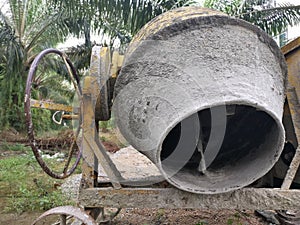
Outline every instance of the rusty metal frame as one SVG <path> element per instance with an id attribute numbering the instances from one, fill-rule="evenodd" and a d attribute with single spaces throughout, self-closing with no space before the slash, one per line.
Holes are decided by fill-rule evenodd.
<path id="1" fill-rule="evenodd" d="M 30 99 L 30 104 L 32 108 L 38 108 L 52 110 L 60 111 L 71 112 L 71 114 L 74 110 L 72 106 L 68 106 L 68 105 L 61 104 L 45 101 L 41 101 L 33 99 Z"/>
<path id="2" fill-rule="evenodd" d="M 118 190 L 111 188 L 104 187 L 100 188 L 90 188 L 80 190 L 79 199 L 80 204 L 89 207 L 110 207 L 133 208 L 188 208 L 211 209 L 249 209 L 256 210 L 271 209 L 275 210 L 292 209 L 299 209 L 300 201 L 300 190 L 288 190 L 265 188 L 245 188 L 226 193 L 218 194 L 197 194 L 183 191 L 172 187 L 170 188 L 139 187 L 123 188 Z"/>
<path id="3" fill-rule="evenodd" d="M 78 218 L 86 224 L 94 225 L 97 217 L 102 213 L 102 218 L 105 207 L 114 208 L 119 208 L 114 216 L 118 213 L 120 208 L 190 208 L 213 209 L 242 209 L 263 210 L 268 209 L 279 210 L 298 209 L 300 204 L 300 189 L 290 189 L 292 183 L 299 168 L 300 162 L 300 147 L 297 148 L 295 154 L 284 179 L 281 188 L 245 188 L 221 194 L 198 194 L 186 192 L 170 186 L 164 187 L 164 185 L 141 186 L 145 179 L 138 181 L 125 180 L 120 173 L 106 152 L 104 147 L 99 140 L 99 136 L 95 109 L 101 88 L 101 83 L 95 71 L 90 71 L 89 75 L 84 77 L 80 111 L 82 120 L 82 155 L 83 159 L 82 168 L 82 179 L 79 192 L 78 205 L 86 211 L 72 207 L 59 207 L 48 211 L 39 217 L 33 224 L 43 218 L 50 215 L 57 214 L 61 215 L 61 224 L 66 223 L 66 215 L 70 215 Z M 300 37 L 282 49 L 285 55 L 288 66 L 288 78 L 287 99 L 289 112 L 285 112 L 291 116 L 292 121 L 297 144 L 300 143 L 300 106 L 299 102 L 300 90 L 300 78 L 299 74 L 300 68 L 295 68 L 293 59 L 296 49 L 300 58 Z M 105 68 L 99 71 L 98 76 L 102 76 L 102 72 L 115 76 L 123 58 L 117 54 L 113 54 L 112 70 Z M 100 182 L 98 179 L 98 169 L 99 163 L 109 178 L 109 182 Z M 111 59 L 106 57 L 109 52 L 109 48 L 103 48 L 98 52 L 93 53 L 92 57 L 102 57 L 102 60 Z M 29 104 L 30 95 L 25 104 Z M 140 184 L 134 187 L 135 182 Z M 108 65 L 107 61 L 103 65 Z"/>
<path id="4" fill-rule="evenodd" d="M 285 190 L 289 189 L 294 179 L 299 167 L 300 163 L 300 145 L 299 147 L 300 141 L 300 104 L 299 100 L 300 88 L 300 67 L 298 62 L 297 64 L 297 58 L 300 59 L 300 37 L 299 37 L 282 48 L 282 50 L 285 56 L 288 67 L 288 75 L 287 90 L 286 94 L 292 120 L 294 131 L 296 136 L 297 146 L 298 144 L 295 154 L 287 172 L 286 176 L 284 180 L 281 188 Z"/>
<path id="5" fill-rule="evenodd" d="M 298 170 L 300 162 L 300 148 L 298 147 L 286 175 L 281 188 L 245 188 L 227 193 L 206 195 L 185 192 L 172 187 L 163 188 L 158 186 L 156 187 L 152 186 L 136 187 L 130 185 L 130 181 L 124 180 L 118 172 L 116 168 L 105 152 L 103 146 L 91 139 L 95 134 L 88 130 L 91 127 L 94 120 L 89 121 L 84 120 L 83 126 L 84 134 L 84 152 L 88 155 L 94 154 L 109 176 L 112 183 L 112 187 L 107 187 L 107 184 L 102 186 L 98 182 L 91 185 L 82 185 L 79 194 L 79 205 L 90 208 L 116 207 L 117 208 L 198 208 L 221 209 L 221 208 L 232 209 L 298 209 L 300 204 L 300 190 L 290 189 L 291 184 Z M 289 69 L 287 99 L 293 124 L 298 143 L 300 140 L 300 108 L 298 94 L 300 94 L 300 76 L 296 74 L 298 72 L 293 69 L 289 60 L 291 53 L 300 48 L 300 37 L 293 42 L 283 48 L 282 50 L 286 57 Z M 98 90 L 92 77 L 86 77 L 83 98 L 85 112 L 89 115 L 93 115 L 89 108 L 93 106 L 92 100 L 87 98 L 87 94 L 95 97 L 97 93 L 89 93 L 90 90 Z M 88 174 L 83 171 L 83 177 L 88 177 Z M 114 183 L 118 178 L 120 182 Z M 121 184 L 129 184 L 125 187 Z"/>
<path id="6" fill-rule="evenodd" d="M 95 161 L 95 156 L 102 166 L 104 170 L 112 182 L 113 187 L 117 189 L 121 188 L 119 181 L 123 179 L 120 173 L 112 161 L 107 154 L 105 148 L 100 142 L 95 122 L 95 107 L 99 91 L 99 86 L 96 78 L 91 76 L 86 76 L 84 80 L 82 112 L 83 122 L 82 128 L 83 130 L 83 151 L 82 153 L 83 161 L 87 164 L 86 167 L 90 167 L 91 164 L 93 168 L 88 169 L 90 175 L 94 171 L 98 171 L 98 165 L 94 163 Z M 91 180 L 96 178 L 92 175 L 93 178 L 87 183 L 91 184 L 87 186 L 95 186 Z M 89 177 L 84 175 L 84 179 Z"/>

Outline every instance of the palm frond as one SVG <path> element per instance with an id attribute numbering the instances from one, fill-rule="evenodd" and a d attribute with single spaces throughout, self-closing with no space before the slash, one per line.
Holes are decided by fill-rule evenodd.
<path id="1" fill-rule="evenodd" d="M 79 18 L 85 18 L 85 21 L 91 24 L 91 29 L 95 32 L 106 34 L 113 39 L 118 38 L 123 43 L 128 42 L 132 36 L 136 34 L 141 27 L 156 16 L 168 10 L 179 7 L 194 4 L 195 0 L 155 0 L 151 1 L 147 0 L 67 0 L 63 1 L 53 0 L 48 0 L 47 3 L 60 10 L 63 10 L 70 15 L 69 28 L 77 34 L 85 29 Z M 76 21 L 77 26 L 74 26 Z"/>
<path id="2" fill-rule="evenodd" d="M 85 43 L 81 45 L 77 45 L 76 47 L 71 47 L 63 51 L 69 56 L 69 57 L 72 62 L 74 62 L 74 67 L 78 70 L 76 71 L 84 70 L 88 68 L 89 68 L 90 63 L 90 59 L 92 50 L 92 47 L 96 44 L 94 43 L 90 43 L 92 44 L 88 45 Z"/>
<path id="3" fill-rule="evenodd" d="M 275 36 L 285 31 L 288 25 L 292 26 L 296 25 L 300 23 L 300 5 L 295 5 L 288 3 L 280 4 L 276 7 L 272 6 L 269 1 L 265 0 L 207 0 L 203 3 L 205 7 L 213 8 L 224 12 L 231 16 L 233 16 L 247 21 L 258 26 L 269 34 Z"/>
<path id="4" fill-rule="evenodd" d="M 34 31 L 35 32 L 30 32 L 27 38 L 30 40 L 25 49 L 26 51 L 30 51 L 30 50 L 33 46 L 37 44 L 36 42 L 44 35 L 45 37 L 46 35 L 49 40 L 49 33 L 46 32 L 50 30 L 52 31 L 52 35 L 56 33 L 54 32 L 56 28 L 57 22 L 59 19 L 60 21 L 61 13 L 59 13 L 57 14 L 51 15 L 50 17 L 44 20 L 40 21 L 40 23 L 35 26 Z M 59 38 L 60 35 L 52 36 L 51 37 L 52 40 L 54 38 L 59 39 Z M 51 28 L 55 29 L 53 30 Z"/>
<path id="5" fill-rule="evenodd" d="M 293 26 L 300 24 L 300 5 L 296 6 L 289 3 L 284 3 L 286 4 L 282 4 L 275 8 L 260 9 L 246 12 L 237 15 L 237 17 L 243 19 L 252 23 L 258 26 L 264 30 L 271 35 L 275 36 L 285 31 L 288 25 Z"/>

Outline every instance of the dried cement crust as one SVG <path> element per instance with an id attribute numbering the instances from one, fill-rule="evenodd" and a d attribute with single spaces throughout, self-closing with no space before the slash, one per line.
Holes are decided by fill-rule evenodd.
<path id="1" fill-rule="evenodd" d="M 179 188 L 188 191 L 198 193 L 218 193 L 233 190 L 248 185 L 268 172 L 277 160 L 281 152 L 284 142 L 284 130 L 281 122 L 285 92 L 286 66 L 282 54 L 274 41 L 266 34 L 258 28 L 244 21 L 234 19 L 217 12 L 197 7 L 191 7 L 171 11 L 156 18 L 143 28 L 137 35 L 129 47 L 124 64 L 115 86 L 115 94 L 114 109 L 118 126 L 125 138 L 137 149 L 147 156 L 155 163 L 169 182 Z M 266 141 L 262 143 L 236 165 L 232 162 L 213 172 L 211 176 L 201 176 L 180 171 L 176 174 L 171 174 L 163 167 L 161 156 L 163 143 L 166 137 L 178 123 L 201 110 L 226 105 L 231 105 L 251 107 L 266 114 L 273 122 L 271 131 L 265 136 Z M 226 122 L 226 112 L 223 116 Z"/>

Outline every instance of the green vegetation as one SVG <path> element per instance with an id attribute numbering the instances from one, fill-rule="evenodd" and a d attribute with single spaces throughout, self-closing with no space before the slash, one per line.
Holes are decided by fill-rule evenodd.
<path id="1" fill-rule="evenodd" d="M 287 30 L 288 25 L 292 26 L 296 25 L 300 23 L 300 5 L 295 6 L 295 5 L 288 3 L 280 4 L 275 5 L 275 1 L 267 0 L 205 0 L 204 5 L 206 7 L 215 9 L 223 12 L 231 16 L 245 20 L 249 22 L 258 26 L 272 36 L 278 35 Z"/>
<path id="2" fill-rule="evenodd" d="M 99 127 L 102 131 L 103 132 L 107 132 L 113 129 L 114 127 L 114 125 L 112 123 L 112 119 L 111 119 L 107 121 L 100 121 L 99 123 Z"/>
<path id="3" fill-rule="evenodd" d="M 100 34 L 98 44 L 112 46 L 116 40 L 125 45 L 130 41 L 132 37 L 143 25 L 156 16 L 170 9 L 191 4 L 193 0 L 182 0 L 172 1 L 168 0 L 156 1 L 140 0 L 136 1 L 118 0 L 113 1 L 101 0 L 92 1 L 88 0 L 68 0 L 64 1 L 50 0 L 26 0 L 22 1 L 6 0 L 6 7 L 0 8 L 0 105 L 6 107 L 0 107 L 0 129 L 11 127 L 19 131 L 25 131 L 24 111 L 23 106 L 25 84 L 29 68 L 36 55 L 42 50 L 50 47 L 54 47 L 70 36 L 83 37 L 86 42 L 82 45 L 73 47 L 66 51 L 78 72 L 88 68 L 92 45 L 91 34 Z M 66 90 L 64 83 L 68 82 L 66 67 L 54 57 L 48 57 L 42 64 L 33 81 L 35 98 L 39 100 L 46 100 L 60 103 L 60 96 L 55 89 L 60 92 Z M 36 112 L 36 129 L 41 126 L 49 128 L 49 113 L 45 112 L 40 113 Z M 103 40 L 104 36 L 108 37 L 108 41 Z"/>
<path id="4" fill-rule="evenodd" d="M 119 148 L 123 148 L 128 146 L 129 145 L 128 143 L 123 137 L 117 130 L 117 129 L 112 128 L 108 128 L 106 132 L 103 131 L 103 129 L 101 129 L 100 134 L 100 140 L 103 142 L 107 142 L 112 143 L 118 147 Z"/>
<path id="5" fill-rule="evenodd" d="M 163 219 L 162 218 L 165 214 L 165 210 L 163 209 L 158 209 L 156 216 L 157 220 Z"/>
<path id="6" fill-rule="evenodd" d="M 50 209 L 57 206 L 69 205 L 73 203 L 64 199 L 64 198 L 59 190 L 52 190 L 53 188 L 48 184 L 43 184 L 43 186 L 34 188 L 35 189 L 30 189 L 25 186 L 20 186 L 19 191 L 19 196 L 12 196 L 6 209 L 7 212 L 14 212 L 21 213 L 27 211 L 42 211 Z"/>
<path id="7" fill-rule="evenodd" d="M 21 153 L 29 153 L 27 152 L 31 151 L 29 147 L 26 147 L 22 144 L 17 143 L 13 145 L 10 144 L 6 142 L 4 142 L 0 144 L 0 149 L 5 149 L 11 151 L 13 151 Z"/>
<path id="8" fill-rule="evenodd" d="M 108 37 L 106 41 L 100 39 L 98 44 L 111 46 L 118 40 L 121 44 L 122 51 L 140 28 L 150 20 L 163 12 L 179 7 L 195 4 L 195 0 L 139 0 L 135 1 L 123 0 L 108 1 L 104 0 L 66 0 L 62 1 L 54 0 L 7 0 L 7 7 L 0 8 L 0 128 L 5 129 L 11 127 L 18 131 L 24 131 L 25 127 L 23 103 L 25 84 L 29 68 L 36 55 L 42 50 L 51 47 L 56 47 L 58 43 L 65 41 L 68 36 L 84 37 L 85 41 L 83 45 L 74 47 L 66 50 L 78 71 L 82 71 L 88 68 L 91 49 L 94 44 L 91 40 L 91 34 L 97 34 Z M 16 153 L 14 156 L 4 157 L 0 159 L 0 196 L 8 196 L 8 204 L 6 210 L 19 212 L 31 210 L 44 210 L 55 206 L 67 204 L 59 190 L 59 182 L 48 177 L 41 169 L 34 158 L 29 148 L 20 144 L 10 145 L 2 142 L 0 149 Z M 222 11 L 232 16 L 243 19 L 259 26 L 271 35 L 277 35 L 284 31 L 288 25 L 300 24 L 300 6 L 294 6 L 288 3 L 272 8 L 267 0 L 206 0 L 204 6 Z M 42 62 L 33 82 L 32 96 L 39 100 L 46 100 L 58 103 L 71 104 L 74 93 L 66 74 L 66 68 L 61 61 L 57 61 L 57 57 L 49 57 Z M 33 120 L 36 130 L 40 134 L 54 133 L 61 128 L 52 122 L 51 118 L 53 112 L 47 110 L 33 109 Z M 99 124 L 102 129 L 113 130 L 113 120 Z M 239 217 L 228 218 L 227 224 L 239 223 Z M 55 159 L 47 159 L 48 163 L 55 167 L 60 164 L 56 163 Z M 109 140 L 110 137 L 104 135 L 101 140 Z M 206 222 L 198 222 L 203 225 Z"/>
<path id="9" fill-rule="evenodd" d="M 110 1 L 104 0 L 67 0 L 63 1 L 53 0 L 27 0 L 23 1 L 5 0 L 6 7 L 0 8 L 0 105 L 6 107 L 0 107 L 0 129 L 11 127 L 19 131 L 24 131 L 25 127 L 23 104 L 25 83 L 29 67 L 36 56 L 43 49 L 56 46 L 70 36 L 83 37 L 86 42 L 82 45 L 73 47 L 66 50 L 78 71 L 88 68 L 91 49 L 94 44 L 91 40 L 91 34 L 99 34 L 99 40 L 98 44 L 111 46 L 117 41 L 121 43 L 121 50 L 125 48 L 134 35 L 150 20 L 163 12 L 179 7 L 197 4 L 195 0 L 177 0 L 173 1 L 167 0 L 139 0 L 135 1 L 121 0 Z M 284 32 L 288 25 L 295 25 L 300 23 L 300 7 L 288 3 L 274 6 L 273 1 L 267 0 L 205 0 L 204 6 L 222 11 L 232 16 L 243 19 L 260 27 L 273 36 Z M 43 68 L 39 70 L 34 80 L 34 98 L 69 104 L 75 90 L 69 90 L 65 84 L 68 83 L 66 67 L 54 57 L 50 57 L 41 63 Z M 36 110 L 34 118 L 37 130 L 51 129 L 51 112 Z M 62 98 L 60 92 L 70 92 Z M 104 40 L 104 36 L 109 37 Z"/>
<path id="10" fill-rule="evenodd" d="M 61 192 L 60 187 L 61 182 L 50 178 L 44 173 L 37 163 L 30 149 L 21 144 L 11 145 L 5 144 L 0 147 L 0 152 L 9 151 L 13 151 L 14 154 L 0 160 L 0 192 L 2 197 L 5 196 L 7 200 L 6 202 L 5 211 L 21 213 L 25 211 L 42 211 L 58 206 L 70 204 L 75 204 L 65 199 Z M 52 160 L 53 166 L 55 163 L 55 159 Z"/>
<path id="11" fill-rule="evenodd" d="M 204 221 L 201 221 L 196 224 L 194 225 L 208 225 L 208 223 Z"/>
<path id="12" fill-rule="evenodd" d="M 227 221 L 227 225 L 235 225 L 233 224 L 238 225 L 242 225 L 241 220 L 241 215 L 238 213 L 236 213 L 232 216 L 234 217 L 229 218 Z"/>

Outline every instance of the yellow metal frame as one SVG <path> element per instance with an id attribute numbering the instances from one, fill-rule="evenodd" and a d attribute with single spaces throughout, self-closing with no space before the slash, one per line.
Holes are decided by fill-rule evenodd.
<path id="1" fill-rule="evenodd" d="M 300 149 L 299 145 L 300 141 L 300 107 L 299 103 L 300 89 L 300 37 L 299 37 L 282 48 L 282 52 L 283 52 L 285 56 L 288 69 L 288 82 L 286 95 L 289 108 L 289 112 L 284 113 L 289 113 L 291 117 L 296 138 L 295 143 L 293 143 L 297 146 L 296 152 L 290 165 L 283 183 L 281 188 L 285 190 L 289 189 L 295 177 L 299 167 L 300 163 Z"/>
<path id="2" fill-rule="evenodd" d="M 36 108 L 46 109 L 50 110 L 61 111 L 69 112 L 73 112 L 73 107 L 71 106 L 66 105 L 62 104 L 55 103 L 46 101 L 43 101 L 31 99 L 30 100 L 31 107 Z"/>
<path id="3" fill-rule="evenodd" d="M 142 207 L 139 203 L 143 202 L 143 206 L 154 208 L 160 207 L 169 208 L 202 208 L 219 209 L 223 207 L 234 209 L 293 209 L 299 207 L 299 202 L 300 190 L 291 190 L 290 188 L 300 164 L 300 148 L 298 147 L 289 168 L 281 188 L 244 188 L 233 192 L 215 195 L 203 195 L 190 193 L 179 190 L 175 188 L 147 187 L 122 187 L 121 185 L 124 181 L 116 167 L 107 155 L 104 148 L 99 141 L 98 133 L 95 129 L 95 103 L 99 89 L 96 77 L 90 76 L 86 76 L 84 81 L 82 114 L 84 115 L 83 122 L 83 158 L 88 159 L 83 167 L 83 181 L 87 184 L 85 188 L 81 188 L 79 196 L 79 203 L 87 208 L 108 207 L 119 207 L 123 208 L 130 207 Z M 299 38 L 285 46 L 282 50 L 285 55 L 288 67 L 288 73 L 287 104 L 285 110 L 285 114 L 289 114 L 291 118 L 295 132 L 295 137 L 297 144 L 300 139 L 300 106 L 299 102 L 300 86 L 300 63 L 298 63 L 300 56 L 300 38 Z M 106 187 L 97 187 L 95 182 L 97 178 L 96 172 L 98 165 L 97 158 L 110 179 L 112 186 Z M 113 55 L 110 73 L 111 76 L 117 76 L 120 61 L 124 60 L 116 54 Z M 116 180 L 121 182 L 115 182 Z"/>

